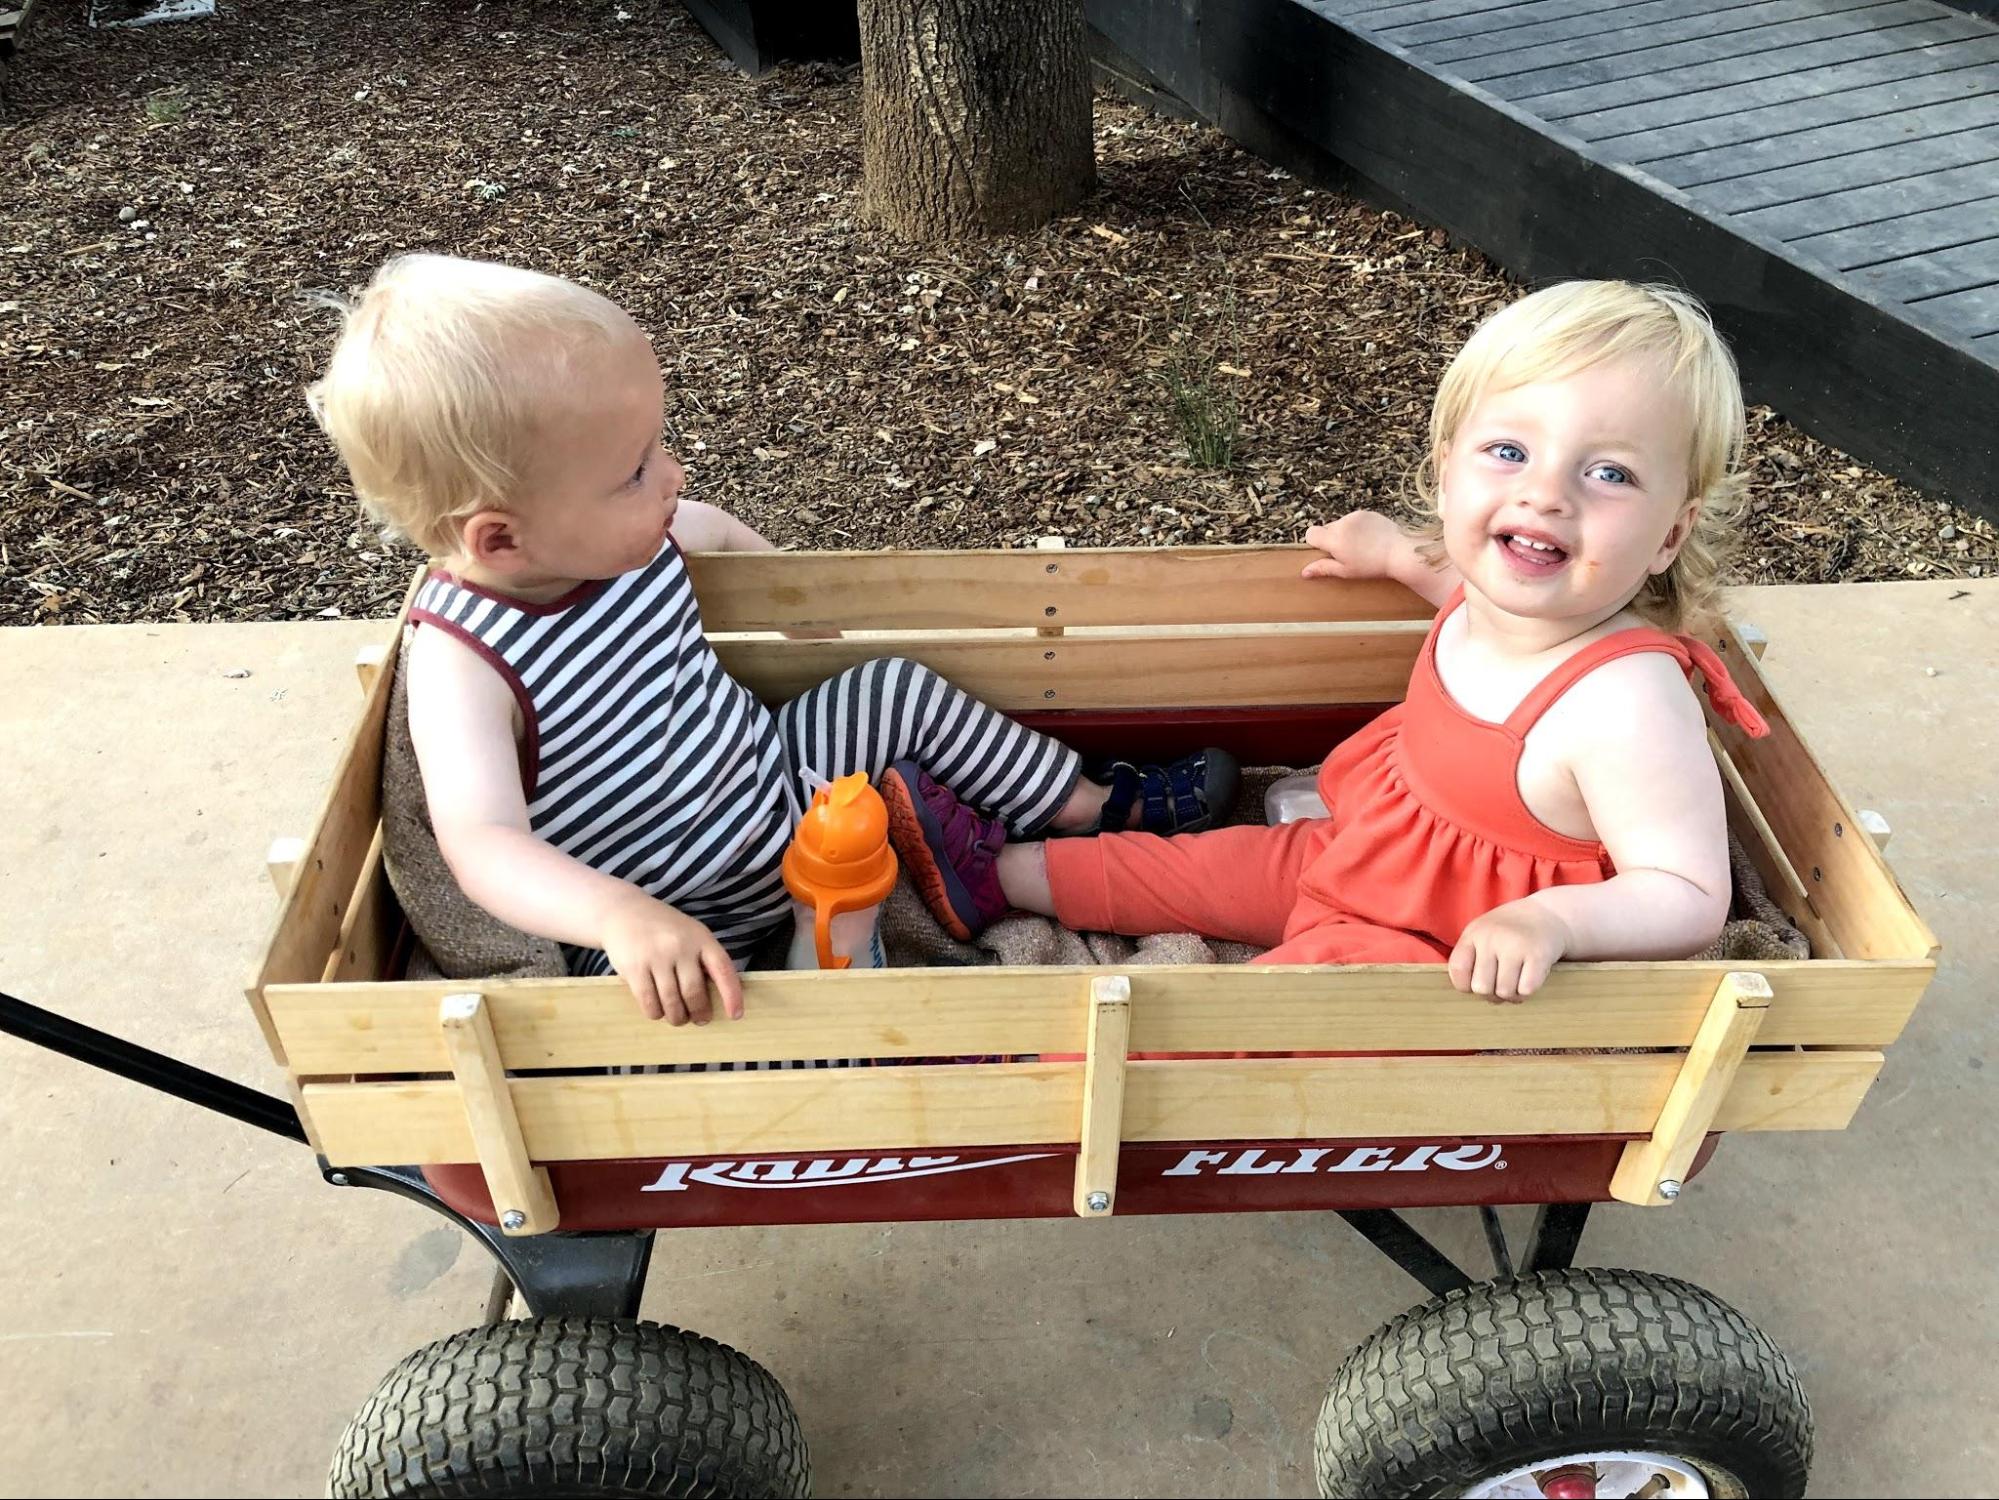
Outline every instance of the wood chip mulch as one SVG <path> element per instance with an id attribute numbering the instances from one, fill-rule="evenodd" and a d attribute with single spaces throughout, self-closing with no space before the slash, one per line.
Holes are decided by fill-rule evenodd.
<path id="1" fill-rule="evenodd" d="M 0 623 L 311 618 L 391 613 L 414 561 L 361 523 L 337 462 L 301 404 L 334 330 L 308 293 L 357 288 L 388 254 L 422 248 L 509 260 L 589 281 L 625 305 L 654 336 L 669 387 L 668 425 L 700 495 L 793 547 L 1004 547 L 1059 533 L 1080 544 L 1284 541 L 1353 506 L 1399 503 L 1442 366 L 1479 317 L 1518 291 L 1488 260 L 1396 216 L 1290 178 L 1205 130 L 1104 94 L 1096 106 L 1100 191 L 1077 213 L 1024 240 L 948 249 L 905 247 L 859 220 L 858 77 L 824 65 L 744 79 L 674 3 L 531 0 L 475 6 L 417 0 L 223 1 L 214 18 L 135 30 L 89 30 L 81 1 L 41 5 L 0 103 Z M 1992 524 L 1908 489 L 1758 409 L 1752 416 L 1755 508 L 1735 576 L 1783 582 L 1982 576 L 1999 571 Z M 1228 469 L 1194 463 L 1165 378 L 1173 370 L 1235 407 L 1240 429 Z"/>

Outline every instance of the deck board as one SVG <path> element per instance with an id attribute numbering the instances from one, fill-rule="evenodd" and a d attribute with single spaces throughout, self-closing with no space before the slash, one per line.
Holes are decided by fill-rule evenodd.
<path id="1" fill-rule="evenodd" d="M 1765 12 L 1796 9 L 1801 0 L 1643 0 L 1639 3 L 1556 18 L 1524 26 L 1507 26 L 1431 42 L 1412 43 L 1396 33 L 1387 33 L 1429 61 L 1454 64 L 1494 56 L 1510 56 L 1563 42 L 1597 43 L 1600 39 L 1617 37 L 1619 49 L 1685 39 L 1712 31 L 1745 29 L 1760 23 Z"/>
<path id="2" fill-rule="evenodd" d="M 1999 157 L 1999 128 L 1987 127 L 1939 137 L 1915 139 L 1867 151 L 1708 185 L 1699 194 L 1699 202 L 1724 215 L 1737 215 L 1749 209 L 1791 203 L 1845 190 L 1888 185 Z"/>
<path id="3" fill-rule="evenodd" d="M 1935 19 L 1938 8 L 1931 0 L 1890 0 L 1889 4 L 1860 9 L 1851 5 L 1750 31 L 1713 36 L 1632 53 L 1604 55 L 1585 62 L 1539 66 L 1480 81 L 1483 88 L 1501 98 L 1530 101 L 1540 95 L 1573 90 L 1585 84 L 1605 84 L 1640 79 L 1690 65 L 1723 62 L 1769 54 L 1786 54 L 1799 44 L 1866 36 L 1884 24 Z"/>
<path id="4" fill-rule="evenodd" d="M 1369 23 L 1378 33 L 1405 47 L 1473 35 L 1486 35 L 1566 17 L 1610 13 L 1625 8 L 1623 0 L 1530 0 L 1526 3 L 1488 7 L 1466 15 L 1461 9 L 1435 18 L 1389 18 Z"/>
<path id="5" fill-rule="evenodd" d="M 1502 51 L 1452 65 L 1451 71 L 1470 82 L 1534 73 L 1614 59 L 1643 69 L 1678 62 L 1678 49 L 1711 46 L 1730 48 L 1755 41 L 1759 33 L 1776 32 L 1788 24 L 1838 18 L 1847 12 L 1858 14 L 1877 7 L 1882 0 L 1764 0 L 1760 4 L 1725 9 L 1639 26 L 1606 30 L 1579 38 Z M 1416 49 L 1419 57 L 1442 64 L 1451 60 L 1428 56 L 1423 49 Z"/>
<path id="6" fill-rule="evenodd" d="M 1760 59 L 1744 59 L 1738 70 L 1717 70 L 1706 83 L 1683 77 L 1671 93 L 1634 103 L 1622 99 L 1606 107 L 1575 111 L 1535 106 L 1535 113 L 1595 144 L 1641 131 L 1655 130 L 1907 79 L 1920 79 L 1979 63 L 1999 61 L 1999 40 L 1984 23 L 1957 17 L 1961 24 L 1924 32 L 1932 41 L 1912 40 L 1902 48 L 1857 58 L 1829 50 L 1824 63 L 1800 62 L 1794 53 L 1778 52 L 1764 65 Z M 1728 71 L 1741 71 L 1746 76 L 1730 79 Z"/>
<path id="7" fill-rule="evenodd" d="M 1750 210 L 1739 215 L 1742 222 L 1759 231 L 1792 242 L 1819 235 L 1999 195 L 1999 145 L 1991 159 L 1864 187 L 1826 193 L 1771 207 Z"/>
<path id="8" fill-rule="evenodd" d="M 1625 0 L 1532 0 L 1510 0 L 1506 3 L 1467 3 L 1463 0 L 1397 0 L 1393 3 L 1357 3 L 1353 0 L 1341 0 L 1327 8 L 1347 20 L 1366 15 L 1368 28 L 1380 34 L 1416 25 L 1462 22 L 1474 28 L 1489 24 L 1501 24 L 1508 16 L 1536 20 L 1555 15 L 1578 13 L 1587 8 L 1606 9 Z"/>
<path id="9" fill-rule="evenodd" d="M 1817 258 L 1838 270 L 1851 270 L 1923 255 L 1982 240 L 1999 230 L 1999 189 L 1992 194 L 1955 205 L 1904 215 L 1792 241 L 1798 252 Z"/>
<path id="10" fill-rule="evenodd" d="M 1640 164 L 1700 150 L 1720 148 L 1999 92 L 1999 35 L 1961 43 L 1953 59 L 1933 58 L 1915 74 L 1863 82 L 1811 72 L 1759 82 L 1751 87 L 1772 97 L 1759 104 L 1733 91 L 1734 105 L 1702 96 L 1681 102 L 1686 109 L 1709 111 L 1671 124 L 1593 135 L 1569 121 L 1568 126 L 1613 156 Z"/>
<path id="11" fill-rule="evenodd" d="M 1999 285 L 1989 284 L 1980 287 L 1915 304 L 1921 316 L 1936 319 L 1961 330 L 1974 338 L 1988 337 L 1999 332 Z"/>
<path id="12" fill-rule="evenodd" d="M 1999 88 L 1972 97 L 1908 109 L 1887 108 L 1868 117 L 1783 135 L 1641 161 L 1647 173 L 1672 186 L 1686 188 L 1768 173 L 1786 168 L 1830 161 L 1905 142 L 1934 140 L 1985 127 L 1999 126 Z"/>
<path id="13" fill-rule="evenodd" d="M 1999 237 L 1992 237 L 1847 272 L 1858 282 L 1883 299 L 1908 304 L 1919 303 L 1999 281 Z M 1924 312 L 1924 319 L 1933 322 L 1938 315 L 1934 309 Z"/>

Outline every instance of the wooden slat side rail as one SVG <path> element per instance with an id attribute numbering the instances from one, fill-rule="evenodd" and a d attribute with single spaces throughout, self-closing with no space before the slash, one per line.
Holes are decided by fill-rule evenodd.
<path id="1" fill-rule="evenodd" d="M 921 630 L 1181 624 L 1428 620 L 1435 610 L 1399 583 L 1301 579 L 1299 573 L 1316 549 L 1287 546 L 1135 549 L 693 554 L 687 560 L 706 628 L 715 633 L 808 629 Z"/>
<path id="2" fill-rule="evenodd" d="M 401 914 L 384 868 L 382 828 L 378 824 L 339 930 L 336 946 L 328 958 L 321 981 L 327 984 L 370 980 L 386 970 L 396 937 Z"/>
<path id="3" fill-rule="evenodd" d="M 366 689 L 362 711 L 343 748 L 322 805 L 254 977 L 246 987 L 246 996 L 277 1062 L 287 1062 L 264 1002 L 264 988 L 274 984 L 309 984 L 323 976 L 380 819 L 380 775 L 386 715 L 393 679 L 394 647 L 428 567 L 415 569 L 394 623 L 385 632 L 384 667 Z"/>
<path id="4" fill-rule="evenodd" d="M 451 1058 L 456 1092 L 476 1159 L 481 1166 L 503 1233 L 522 1236 L 548 1232 L 558 1227 L 559 1215 L 546 1169 L 532 1165 L 482 995 L 472 992 L 449 995 L 440 1005 L 437 1024 Z"/>
<path id="5" fill-rule="evenodd" d="M 1724 801 L 1728 825 L 1762 879 L 1767 894 L 1806 935 L 1813 958 L 1836 959 L 1843 956 L 1828 926 L 1811 899 L 1811 895 L 1760 809 L 1756 805 L 1733 758 L 1711 729 L 1708 739 L 1723 780 Z"/>
<path id="6" fill-rule="evenodd" d="M 1723 779 L 1725 791 L 1731 798 L 1731 813 L 1738 813 L 1757 846 L 1770 857 L 1776 874 L 1771 893 L 1788 892 L 1801 902 L 1809 902 L 1809 892 L 1748 789 L 1733 757 L 1711 729 L 1708 734 L 1709 745 Z"/>
<path id="7" fill-rule="evenodd" d="M 1082 1217 L 1110 1216 L 1115 1202 L 1131 1018 L 1131 985 L 1123 976 L 1106 976 L 1091 981 L 1077 1162 L 1073 1200 L 1075 1212 Z"/>
<path id="8" fill-rule="evenodd" d="M 1843 956 L 1856 959 L 1935 959 L 1937 940 L 1911 907 L 1882 856 L 1862 830 L 1856 812 L 1833 787 L 1815 757 L 1799 737 L 1740 637 L 1730 630 L 1715 642 L 1737 684 L 1770 724 L 1771 735 L 1754 741 L 1733 726 L 1713 720 L 1713 731 L 1739 771 L 1744 786 L 1790 860 Z"/>
<path id="9" fill-rule="evenodd" d="M 515 1078 L 510 1088 L 529 1155 L 539 1162 L 806 1151 L 951 1148 L 1073 1142 L 1084 1064 L 1038 1062 L 676 1075 Z M 1643 1136 L 1653 1129 L 1681 1067 L 1679 1053 L 1530 1056 L 1386 1057 L 1225 1061 L 1133 1061 L 1128 1065 L 1122 1139 L 1139 1142 L 1554 1135 Z M 307 1104 L 329 1160 L 338 1165 L 479 1160 L 455 1083 L 305 1084 Z M 1879 1051 L 1776 1051 L 1751 1054 L 1713 1122 L 1719 1130 L 1834 1130 L 1846 1127 L 1884 1061 Z"/>
<path id="10" fill-rule="evenodd" d="M 1611 1192 L 1620 1201 L 1645 1206 L 1663 1205 L 1677 1198 L 1682 1183 L 1735 1080 L 1772 1002 L 1772 988 L 1760 974 L 1733 972 L 1725 977 L 1692 1046 L 1687 1052 L 1650 1138 L 1627 1146 L 1612 1177 Z"/>
<path id="11" fill-rule="evenodd" d="M 1085 1037 L 1077 996 L 1100 971 L 1076 968 L 871 970 L 867 975 L 755 972 L 744 975 L 746 1019 L 703 1027 L 670 1028 L 643 1018 L 622 982 L 614 979 L 495 980 L 482 983 L 506 1064 L 514 1069 L 868 1056 L 907 1057 L 1084 1051 Z M 1440 1050 L 1539 1047 L 1685 1047 L 1691 1044 L 1722 975 L 1738 965 L 1693 963 L 1561 965 L 1527 1006 L 1495 1006 L 1455 992 L 1439 965 L 1338 968 L 1160 966 L 1132 972 L 1132 1047 L 1140 1051 Z M 433 1027 L 436 1004 L 459 984 L 438 982 L 275 986 L 267 994 L 282 1040 L 300 1075 L 425 1072 L 447 1067 Z M 1810 961 L 1753 966 L 1772 981 L 1778 996 L 1761 1035 L 1765 1044 L 1886 1046 L 1899 1035 L 1934 969 L 1926 961 L 1870 964 Z"/>
<path id="12" fill-rule="evenodd" d="M 725 668 L 769 703 L 786 701 L 843 670 L 878 657 L 903 656 L 926 664 L 957 685 L 998 709 L 1168 708 L 1190 704 L 1228 707 L 1330 702 L 1375 703 L 1400 701 L 1427 628 L 1420 622 L 1405 623 L 1069 632 L 1059 639 L 1024 634 L 900 633 L 818 640 L 715 638 L 711 641 Z"/>
<path id="13" fill-rule="evenodd" d="M 362 712 L 336 764 L 328 794 L 298 863 L 258 969 L 246 990 L 276 1060 L 286 1061 L 264 1004 L 265 986 L 319 981 L 336 946 L 351 899 L 379 823 L 381 758 L 392 671 L 383 671 L 369 690 Z"/>

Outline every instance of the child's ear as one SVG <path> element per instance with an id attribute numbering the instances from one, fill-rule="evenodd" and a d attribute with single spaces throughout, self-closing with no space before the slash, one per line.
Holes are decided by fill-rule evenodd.
<path id="1" fill-rule="evenodd" d="M 1654 575 L 1662 574 L 1670 567 L 1690 536 L 1701 507 L 1700 497 L 1689 500 L 1679 513 L 1649 567 L 1649 572 Z"/>
<path id="2" fill-rule="evenodd" d="M 460 535 L 465 556 L 479 565 L 503 573 L 518 569 L 524 562 L 517 518 L 504 510 L 489 509 L 475 513 L 462 524 Z"/>

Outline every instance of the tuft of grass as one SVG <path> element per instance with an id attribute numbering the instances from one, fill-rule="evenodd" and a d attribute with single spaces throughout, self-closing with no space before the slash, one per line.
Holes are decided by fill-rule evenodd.
<path id="1" fill-rule="evenodd" d="M 144 112 L 149 124 L 176 124 L 184 120 L 188 111 L 188 100 L 185 92 L 175 89 L 167 89 L 147 95 L 144 101 Z"/>
<path id="2" fill-rule="evenodd" d="M 1175 420 L 1193 463 L 1199 467 L 1225 471 L 1234 465 L 1240 432 L 1240 410 L 1235 396 L 1217 381 L 1214 357 L 1182 343 L 1169 358 L 1158 377 L 1167 393 Z"/>

